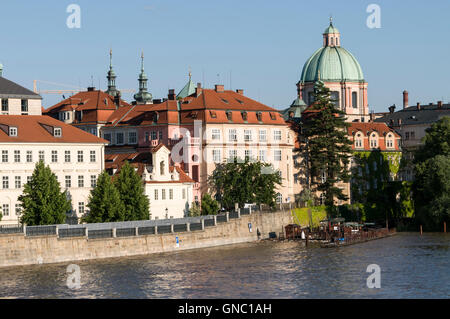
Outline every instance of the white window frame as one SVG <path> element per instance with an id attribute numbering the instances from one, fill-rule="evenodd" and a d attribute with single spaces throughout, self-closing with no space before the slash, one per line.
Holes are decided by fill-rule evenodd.
<path id="1" fill-rule="evenodd" d="M 219 129 L 212 129 L 212 131 L 211 136 L 212 140 L 220 140 L 221 138 L 220 139 L 221 135 L 221 130 Z"/>

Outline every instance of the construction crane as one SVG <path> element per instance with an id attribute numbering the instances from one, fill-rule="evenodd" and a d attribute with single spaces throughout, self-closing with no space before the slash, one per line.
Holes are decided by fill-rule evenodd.
<path id="1" fill-rule="evenodd" d="M 78 87 L 71 85 L 64 84 L 47 81 L 41 80 L 33 80 L 33 91 L 38 94 L 61 94 L 68 93 L 72 94 L 72 95 L 81 91 L 85 91 L 87 89 Z M 67 89 L 45 90 L 38 90 L 37 85 L 38 82 L 43 83 L 60 86 L 61 87 L 67 87 Z M 122 93 L 133 93 L 136 91 L 132 89 L 124 89 L 119 91 Z M 68 89 L 71 88 L 72 86 L 72 89 Z"/>

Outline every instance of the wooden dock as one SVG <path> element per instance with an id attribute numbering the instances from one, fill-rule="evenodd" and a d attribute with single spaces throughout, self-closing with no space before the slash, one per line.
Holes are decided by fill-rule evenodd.
<path id="1" fill-rule="evenodd" d="M 394 229 L 389 230 L 389 229 L 384 228 L 382 229 L 377 229 L 359 232 L 354 234 L 347 234 L 342 238 L 332 238 L 327 242 L 320 245 L 323 248 L 331 248 L 361 243 L 369 241 L 388 237 L 392 236 L 396 234 L 396 230 Z"/>

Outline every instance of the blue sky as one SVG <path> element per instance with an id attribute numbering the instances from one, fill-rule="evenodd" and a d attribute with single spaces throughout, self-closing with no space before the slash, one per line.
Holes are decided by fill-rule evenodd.
<path id="1" fill-rule="evenodd" d="M 278 109 L 287 107 L 296 96 L 296 86 L 304 63 L 314 51 L 322 45 L 322 34 L 332 13 L 335 26 L 340 30 L 342 46 L 354 54 L 360 63 L 369 86 L 368 90 L 369 106 L 374 111 L 386 111 L 388 106 L 394 103 L 400 107 L 402 103 L 402 90 L 407 89 L 410 93 L 410 104 L 435 102 L 439 100 L 450 101 L 450 1 L 383 1 L 379 0 L 367 1 L 348 0 L 344 1 L 254 0 L 156 0 L 105 1 L 101 0 L 41 1 L 2 0 L 0 6 L 2 14 L 0 21 L 0 61 L 4 66 L 4 76 L 31 89 L 35 79 L 82 87 L 90 86 L 92 76 L 94 86 L 106 89 L 106 74 L 108 67 L 110 46 L 113 51 L 113 61 L 119 89 L 137 89 L 140 64 L 140 52 L 144 49 L 146 73 L 149 77 L 149 90 L 155 98 L 167 97 L 168 88 L 175 88 L 177 93 L 187 81 L 188 70 L 191 66 L 193 82 L 204 82 L 203 86 L 211 87 L 220 81 L 227 88 L 243 88 L 246 95 Z M 81 29 L 70 29 L 66 26 L 67 6 L 73 2 L 81 7 Z M 373 2 L 381 7 L 381 29 L 370 29 L 366 26 L 367 6 Z M 44 95 L 43 106 L 48 107 L 62 99 L 61 95 Z M 41 89 L 63 89 L 63 86 L 40 84 Z M 126 100 L 131 101 L 131 94 L 123 94 Z"/>

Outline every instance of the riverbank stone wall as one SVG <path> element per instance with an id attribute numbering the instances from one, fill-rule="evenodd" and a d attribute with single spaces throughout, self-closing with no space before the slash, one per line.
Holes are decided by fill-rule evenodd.
<path id="1" fill-rule="evenodd" d="M 196 231 L 127 237 L 89 239 L 84 237 L 59 238 L 55 235 L 26 237 L 22 234 L 10 234 L 0 235 L 0 267 L 50 263 L 54 263 L 118 257 L 142 255 L 180 250 L 194 249 L 256 241 L 258 240 L 258 229 L 260 234 L 260 239 L 268 239 L 271 232 L 278 234 L 284 231 L 284 226 L 293 223 L 293 217 L 289 210 L 269 213 L 254 213 L 230 220 L 224 223 L 219 223 L 215 226 Z"/>

